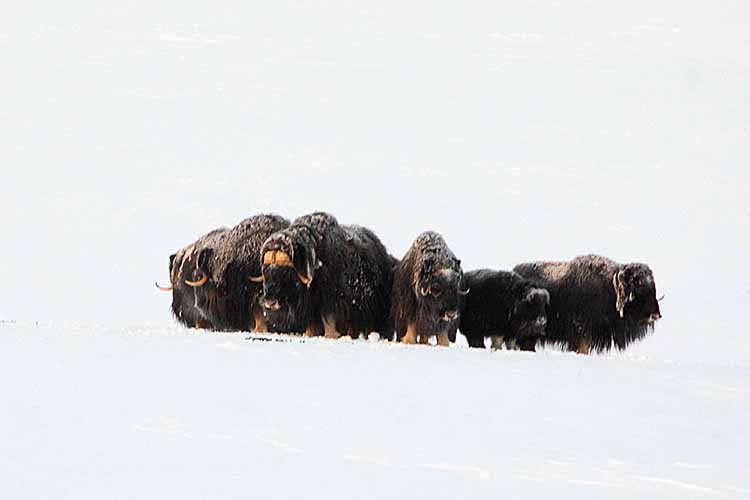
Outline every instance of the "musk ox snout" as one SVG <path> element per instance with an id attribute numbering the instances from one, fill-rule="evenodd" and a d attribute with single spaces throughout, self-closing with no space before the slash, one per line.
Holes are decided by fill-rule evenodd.
<path id="1" fill-rule="evenodd" d="M 281 305 L 279 301 L 275 299 L 263 299 L 262 304 L 265 309 L 270 309 L 268 310 L 276 311 L 280 309 Z"/>
<path id="2" fill-rule="evenodd" d="M 459 316 L 459 311 L 457 310 L 447 310 L 443 315 L 443 319 L 446 321 L 452 321 L 456 320 Z"/>

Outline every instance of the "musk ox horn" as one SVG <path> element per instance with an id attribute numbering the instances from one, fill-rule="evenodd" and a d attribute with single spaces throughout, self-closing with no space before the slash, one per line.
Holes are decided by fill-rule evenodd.
<path id="1" fill-rule="evenodd" d="M 156 287 L 160 290 L 166 292 L 174 290 L 172 286 L 167 287 L 163 287 L 158 284 L 158 282 L 155 282 Z"/>
<path id="2" fill-rule="evenodd" d="M 470 291 L 470 288 L 465 289 L 467 290 L 458 290 L 458 294 L 464 296 L 468 295 Z"/>
<path id="3" fill-rule="evenodd" d="M 312 282 L 312 278 L 307 277 L 300 273 L 298 273 L 298 277 L 301 282 L 309 288 L 310 287 Z"/>
<path id="4" fill-rule="evenodd" d="M 264 279 L 263 275 L 262 275 L 255 277 L 256 276 L 251 276 L 248 280 L 255 283 L 259 283 L 264 281 Z"/>
<path id="5" fill-rule="evenodd" d="M 662 296 L 657 299 L 657 302 L 661 302 L 665 297 L 664 293 Z"/>
<path id="6" fill-rule="evenodd" d="M 624 318 L 624 310 L 626 302 L 624 295 L 624 288 L 619 278 L 622 271 L 617 271 L 613 276 L 613 284 L 616 294 L 616 308 L 618 311 L 621 318 Z"/>
<path id="7" fill-rule="evenodd" d="M 264 254 L 263 259 L 263 265 L 273 265 L 293 267 L 293 265 L 290 256 L 286 253 L 282 251 L 278 250 L 270 250 Z"/>
<path id="8" fill-rule="evenodd" d="M 202 273 L 202 278 L 197 281 L 184 280 L 185 284 L 186 284 L 192 287 L 200 287 L 204 285 L 208 280 L 208 275 L 204 273 Z"/>
<path id="9" fill-rule="evenodd" d="M 431 290 L 429 286 L 427 287 L 420 287 L 420 294 L 425 297 L 429 295 L 431 292 Z"/>

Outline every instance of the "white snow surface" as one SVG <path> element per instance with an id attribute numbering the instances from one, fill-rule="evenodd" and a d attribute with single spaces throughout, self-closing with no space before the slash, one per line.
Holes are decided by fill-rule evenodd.
<path id="1" fill-rule="evenodd" d="M 750 291 L 750 3 L 704 1 L 350 2 L 340 0 L 209 3 L 135 0 L 115 5 L 74 0 L 5 5 L 0 20 L 0 158 L 3 241 L 0 250 L 0 492 L 3 498 L 319 498 L 467 498 L 749 498 L 750 345 L 746 316 Z M 293 217 L 318 209 L 373 229 L 398 257 L 421 231 L 439 230 L 467 268 L 511 268 L 519 262 L 600 253 L 622 262 L 646 261 L 654 270 L 663 316 L 654 334 L 625 352 L 586 357 L 548 350 L 537 354 L 471 351 L 462 344 L 446 349 L 345 341 L 251 341 L 241 334 L 212 334 L 181 329 L 169 317 L 169 296 L 153 289 L 154 280 L 166 281 L 168 255 L 208 230 L 263 211 Z"/>

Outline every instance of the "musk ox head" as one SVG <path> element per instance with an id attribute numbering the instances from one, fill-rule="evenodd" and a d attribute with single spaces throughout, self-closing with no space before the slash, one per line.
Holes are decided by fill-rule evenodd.
<path id="1" fill-rule="evenodd" d="M 414 279 L 414 292 L 421 307 L 427 310 L 431 317 L 435 317 L 447 322 L 452 322 L 458 320 L 464 296 L 470 292 L 465 287 L 460 260 L 453 258 L 449 260 L 435 259 L 431 257 L 426 257 L 417 268 Z"/>
<path id="2" fill-rule="evenodd" d="M 651 324 L 655 323 L 661 316 L 659 305 L 656 295 L 655 284 L 651 270 L 647 265 L 638 263 L 631 263 L 621 267 L 613 276 L 613 284 L 616 294 L 616 308 L 621 318 L 628 318 L 640 323 Z"/>
<path id="3" fill-rule="evenodd" d="M 301 227 L 277 233 L 268 238 L 261 248 L 262 275 L 252 281 L 263 281 L 263 296 L 261 300 L 262 307 L 268 312 L 278 314 L 282 312 L 293 317 L 295 311 L 303 307 L 309 299 L 309 290 L 315 280 L 317 270 L 322 266 L 317 257 L 315 242 L 309 229 Z"/>
<path id="4" fill-rule="evenodd" d="M 550 294 L 546 289 L 535 287 L 531 285 L 521 288 L 515 298 L 513 307 L 510 312 L 511 318 L 511 327 L 516 333 L 518 337 L 540 336 L 544 336 L 547 322 L 547 311 L 550 299 Z"/>

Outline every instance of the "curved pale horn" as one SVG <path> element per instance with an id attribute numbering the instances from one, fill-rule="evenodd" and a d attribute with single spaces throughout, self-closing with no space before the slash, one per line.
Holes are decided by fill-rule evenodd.
<path id="1" fill-rule="evenodd" d="M 298 276 L 301 282 L 309 288 L 311 286 L 312 278 L 309 278 L 305 276 L 300 273 L 298 273 Z"/>
<path id="2" fill-rule="evenodd" d="M 470 291 L 470 288 L 465 289 L 467 290 L 458 290 L 458 294 L 464 296 L 468 295 Z"/>
<path id="3" fill-rule="evenodd" d="M 248 280 L 255 283 L 259 283 L 264 281 L 264 279 L 263 275 L 262 275 L 255 277 L 251 276 Z"/>
<path id="4" fill-rule="evenodd" d="M 420 294 L 425 297 L 431 293 L 430 287 L 429 286 L 425 288 L 424 287 L 420 287 Z"/>
<path id="5" fill-rule="evenodd" d="M 155 282 L 156 287 L 160 290 L 163 291 L 167 292 L 168 291 L 172 291 L 173 289 L 173 287 L 171 286 L 167 287 L 163 287 L 158 284 L 158 282 Z"/>
<path id="6" fill-rule="evenodd" d="M 185 284 L 186 284 L 192 287 L 199 287 L 204 285 L 208 280 L 208 275 L 204 273 L 202 273 L 202 277 L 200 280 L 196 281 L 184 280 Z"/>

